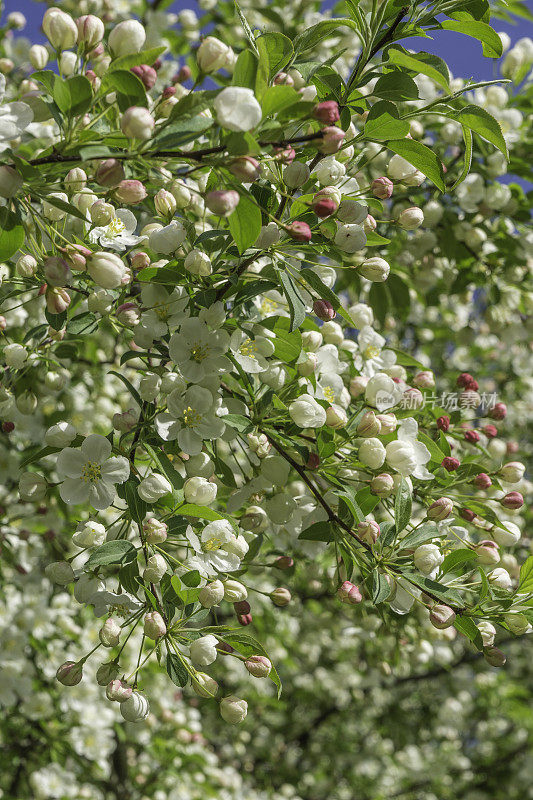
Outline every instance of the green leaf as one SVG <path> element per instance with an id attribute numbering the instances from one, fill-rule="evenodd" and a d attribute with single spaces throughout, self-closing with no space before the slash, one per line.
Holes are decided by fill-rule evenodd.
<path id="1" fill-rule="evenodd" d="M 378 80 L 372 92 L 373 95 L 390 100 L 413 100 L 419 97 L 418 87 L 414 80 L 406 73 L 399 70 L 395 70 L 383 75 Z"/>
<path id="2" fill-rule="evenodd" d="M 412 508 L 412 501 L 410 489 L 408 484 L 404 477 L 402 477 L 396 494 L 395 503 L 395 525 L 397 533 L 401 533 L 410 521 Z"/>
<path id="3" fill-rule="evenodd" d="M 119 105 L 121 112 L 133 105 L 142 106 L 147 106 L 147 99 L 145 87 L 139 77 L 130 71 L 117 69 L 112 72 L 108 72 L 102 80 L 102 86 L 104 91 L 111 92 L 116 92 L 119 96 Z"/>
<path id="4" fill-rule="evenodd" d="M 414 549 L 421 544 L 425 543 L 441 536 L 441 535 L 435 522 L 427 522 L 410 532 L 398 542 L 398 550 L 409 550 Z"/>
<path id="5" fill-rule="evenodd" d="M 54 101 L 62 113 L 71 116 L 78 116 L 85 113 L 91 106 L 93 102 L 93 96 L 91 84 L 85 76 L 79 75 L 67 78 L 66 80 L 56 77 L 53 86 L 52 93 Z"/>
<path id="6" fill-rule="evenodd" d="M 159 148 L 174 150 L 186 143 L 194 140 L 214 124 L 213 119 L 201 115 L 185 117 L 177 120 L 171 116 L 171 123 L 165 126 L 159 135 L 154 138 Z"/>
<path id="7" fill-rule="evenodd" d="M 247 20 L 238 3 L 234 0 L 234 4 L 237 14 L 239 18 L 244 32 L 250 46 L 255 54 L 259 56 L 253 32 Z"/>
<path id="8" fill-rule="evenodd" d="M 232 85 L 244 87 L 254 90 L 257 72 L 257 66 L 258 64 L 256 56 L 249 50 L 245 50 L 240 53 L 237 59 L 232 79 Z"/>
<path id="9" fill-rule="evenodd" d="M 91 312 L 84 312 L 72 318 L 67 324 L 66 329 L 68 334 L 76 335 L 80 334 L 87 335 L 95 331 L 98 327 L 98 321 L 95 315 Z"/>
<path id="10" fill-rule="evenodd" d="M 492 144 L 497 148 L 508 158 L 508 153 L 506 143 L 499 123 L 492 115 L 480 107 L 472 105 L 469 105 L 458 112 L 453 118 L 458 122 L 483 138 Z"/>
<path id="11" fill-rule="evenodd" d="M 60 198 L 51 195 L 47 195 L 42 198 L 47 203 L 52 206 L 66 212 L 71 215 L 87 223 L 87 217 L 82 214 L 75 206 L 68 202 L 64 201 Z"/>
<path id="12" fill-rule="evenodd" d="M 425 75 L 433 80 L 447 91 L 450 89 L 449 84 L 450 76 L 448 68 L 445 62 L 439 57 L 423 51 L 414 54 L 408 52 L 402 47 L 396 45 L 387 51 L 389 61 L 417 72 Z"/>
<path id="13" fill-rule="evenodd" d="M 131 542 L 121 539 L 107 542 L 95 549 L 85 564 L 85 568 L 90 570 L 100 566 L 115 564 L 126 564 L 135 560 L 137 556 L 137 550 Z"/>
<path id="14" fill-rule="evenodd" d="M 479 651 L 483 651 L 483 642 L 481 634 L 474 622 L 470 617 L 462 616 L 457 616 L 454 622 L 454 627 L 471 641 Z"/>
<path id="15" fill-rule="evenodd" d="M 465 563 L 472 561 L 477 561 L 477 554 L 473 550 L 466 548 L 460 548 L 460 549 L 453 551 L 446 556 L 440 567 L 440 573 L 443 575 L 453 570 L 457 567 Z"/>
<path id="16" fill-rule="evenodd" d="M 174 684 L 181 687 L 185 687 L 187 685 L 189 678 L 189 674 L 181 659 L 175 653 L 168 653 L 167 657 L 166 666 L 167 673 Z"/>
<path id="17" fill-rule="evenodd" d="M 393 140 L 387 142 L 387 147 L 395 153 L 403 157 L 411 164 L 428 178 L 443 192 L 445 191 L 442 164 L 438 156 L 429 148 L 415 140 L 407 139 L 403 140 Z"/>
<path id="18" fill-rule="evenodd" d="M 162 46 L 123 56 L 113 60 L 109 66 L 109 71 L 112 72 L 116 70 L 129 70 L 131 67 L 145 64 L 150 66 L 168 49 L 164 46 Z"/>
<path id="19" fill-rule="evenodd" d="M 312 48 L 336 31 L 340 27 L 349 27 L 357 33 L 358 31 L 357 22 L 348 18 L 333 18 L 335 19 L 324 20 L 314 25 L 296 36 L 293 43 L 295 52 L 300 53 Z"/>
<path id="20" fill-rule="evenodd" d="M 269 70 L 269 78 L 272 79 L 287 65 L 293 56 L 294 50 L 291 40 L 282 33 L 274 32 L 266 32 L 256 40 L 257 45 L 261 41 L 261 47 L 264 48 L 268 56 Z"/>
<path id="21" fill-rule="evenodd" d="M 519 593 L 528 593 L 533 592 L 533 555 L 530 555 L 522 565 L 520 571 L 520 576 L 519 585 L 517 591 Z"/>
<path id="22" fill-rule="evenodd" d="M 482 43 L 483 47 L 483 54 L 487 57 L 494 58 L 498 58 L 502 55 L 503 47 L 500 38 L 490 25 L 476 20 L 468 14 L 460 14 L 468 19 L 454 20 L 445 20 L 440 23 L 442 29 L 458 32 L 476 39 Z"/>
<path id="23" fill-rule="evenodd" d="M 300 277 L 314 289 L 318 294 L 320 298 L 330 302 L 339 315 L 343 317 L 351 326 L 356 327 L 348 311 L 343 308 L 337 295 L 325 284 L 317 273 L 312 268 L 305 268 L 300 270 Z"/>
<path id="24" fill-rule="evenodd" d="M 438 582 L 416 573 L 407 571 L 402 573 L 405 578 L 428 594 L 433 596 L 456 608 L 463 608 L 463 600 L 459 592 L 444 585 Z"/>
<path id="25" fill-rule="evenodd" d="M 379 140 L 398 139 L 405 137 L 409 133 L 410 127 L 408 120 L 399 120 L 399 113 L 395 104 L 391 102 L 383 100 L 376 103 L 371 108 L 366 121 L 364 131 L 366 137 Z"/>
<path id="26" fill-rule="evenodd" d="M 463 168 L 460 175 L 450 188 L 450 192 L 463 182 L 470 172 L 473 150 L 473 140 L 472 131 L 467 127 L 463 125 L 462 128 L 463 137 L 465 145 L 465 150 L 463 162 Z"/>
<path id="27" fill-rule="evenodd" d="M 267 89 L 263 96 L 261 106 L 262 104 L 263 118 L 278 112 L 296 103 L 301 99 L 301 95 L 293 88 L 289 86 L 277 85 Z"/>
<path id="28" fill-rule="evenodd" d="M 243 254 L 248 248 L 254 244 L 260 234 L 262 221 L 260 208 L 249 195 L 242 193 L 240 197 L 239 203 L 236 208 L 228 218 L 229 228 L 240 254 Z"/>
<path id="29" fill-rule="evenodd" d="M 140 408 L 144 407 L 143 406 L 143 402 L 139 394 L 128 379 L 123 375 L 111 369 L 109 374 L 112 374 L 119 378 L 124 384 Z"/>
<path id="30" fill-rule="evenodd" d="M 50 70 L 44 70 L 40 71 L 32 72 L 32 79 L 37 81 L 44 85 L 47 90 L 49 95 L 53 98 L 53 90 L 55 82 L 58 77 L 55 73 Z"/>
<path id="31" fill-rule="evenodd" d="M 421 442 L 426 446 L 429 451 L 431 455 L 431 460 L 441 465 L 442 460 L 445 458 L 445 454 L 435 442 L 427 435 L 420 431 L 417 438 Z"/>
<path id="32" fill-rule="evenodd" d="M 206 506 L 202 506 L 195 504 L 185 504 L 176 510 L 180 515 L 189 516 L 194 518 L 205 519 L 209 521 L 213 521 L 222 519 L 226 519 L 234 524 L 234 520 L 228 515 L 222 514 Z"/>
<path id="33" fill-rule="evenodd" d="M 289 306 L 290 316 L 290 330 L 291 332 L 300 327 L 306 318 L 305 304 L 302 298 L 298 287 L 289 272 L 282 270 L 279 274 L 281 283 Z"/>
<path id="34" fill-rule="evenodd" d="M 301 335 L 298 330 L 289 332 L 290 322 L 286 317 L 273 317 L 264 321 L 264 326 L 272 330 L 276 335 L 273 341 L 275 348 L 274 356 L 287 363 L 295 361 L 300 355 L 302 344 Z"/>
<path id="35" fill-rule="evenodd" d="M 385 576 L 377 570 L 374 570 L 372 574 L 372 602 L 376 605 L 386 600 L 390 593 L 390 586 Z"/>
<path id="36" fill-rule="evenodd" d="M 321 521 L 313 524 L 300 533 L 299 539 L 311 541 L 319 541 L 329 543 L 335 540 L 334 530 L 330 522 L 325 521 Z"/>
<path id="37" fill-rule="evenodd" d="M 221 417 L 225 424 L 233 428 L 242 433 L 247 431 L 253 427 L 251 420 L 243 415 L 237 414 L 228 414 Z"/>
<path id="38" fill-rule="evenodd" d="M 11 211 L 6 205 L 0 208 L 0 261 L 5 261 L 14 255 L 22 246 L 25 240 L 25 231 L 19 213 Z"/>

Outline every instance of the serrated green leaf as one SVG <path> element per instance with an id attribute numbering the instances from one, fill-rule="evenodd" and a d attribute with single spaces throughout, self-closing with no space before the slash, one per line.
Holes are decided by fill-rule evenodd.
<path id="1" fill-rule="evenodd" d="M 248 248 L 252 246 L 257 239 L 261 231 L 262 218 L 260 209 L 256 202 L 247 194 L 242 193 L 240 197 L 239 203 L 236 208 L 228 218 L 228 224 L 232 235 L 240 254 L 243 254 Z"/>
<path id="2" fill-rule="evenodd" d="M 445 191 L 442 163 L 437 155 L 432 150 L 416 140 L 411 139 L 387 141 L 387 146 L 390 150 L 406 159 L 414 167 L 420 171 L 429 179 L 443 192 Z"/>
<path id="3" fill-rule="evenodd" d="M 126 564 L 135 560 L 137 556 L 137 550 L 131 542 L 121 539 L 106 542 L 94 550 L 84 566 L 85 570 L 90 570 L 100 566 L 115 564 Z"/>
<path id="4" fill-rule="evenodd" d="M 412 503 L 411 492 L 408 484 L 404 477 L 402 477 L 396 494 L 395 503 L 395 526 L 398 533 L 402 532 L 410 521 L 412 508 Z"/>

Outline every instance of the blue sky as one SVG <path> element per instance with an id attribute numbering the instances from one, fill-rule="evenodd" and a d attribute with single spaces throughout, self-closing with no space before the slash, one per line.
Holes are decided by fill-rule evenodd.
<path id="1" fill-rule="evenodd" d="M 414 49 L 426 50 L 444 58 L 454 75 L 466 78 L 473 78 L 477 80 L 490 79 L 494 77 L 495 66 L 493 60 L 483 57 L 480 43 L 473 39 L 453 32 L 440 31 L 434 40 L 417 38 L 409 41 L 406 44 Z M 44 3 L 34 2 L 34 0 L 5 0 L 5 12 L 21 11 L 27 16 L 28 24 L 22 35 L 28 36 L 32 41 L 44 40 L 39 29 L 41 19 L 46 7 Z M 523 20 L 514 25 L 494 19 L 493 24 L 496 30 L 507 32 L 513 42 L 524 36 L 533 37 L 533 23 Z M 180 0 L 169 7 L 174 12 L 184 8 L 198 8 L 194 0 Z M 533 0 L 529 1 L 528 6 L 533 9 Z M 329 7 L 332 3 L 325 1 L 324 6 Z"/>

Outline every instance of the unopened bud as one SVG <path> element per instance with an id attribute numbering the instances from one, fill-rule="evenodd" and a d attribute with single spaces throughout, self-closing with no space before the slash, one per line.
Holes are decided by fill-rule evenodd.
<path id="1" fill-rule="evenodd" d="M 342 602 L 347 604 L 356 605 L 362 601 L 362 596 L 358 587 L 354 584 L 347 580 L 337 589 L 337 595 Z"/>
<path id="2" fill-rule="evenodd" d="M 442 497 L 432 503 L 427 510 L 427 515 L 428 519 L 436 521 L 441 521 L 449 517 L 453 510 L 453 502 L 450 498 Z"/>

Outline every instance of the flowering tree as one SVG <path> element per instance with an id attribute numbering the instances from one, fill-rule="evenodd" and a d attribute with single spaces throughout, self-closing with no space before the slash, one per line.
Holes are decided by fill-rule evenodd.
<path id="1" fill-rule="evenodd" d="M 307 657 L 295 631 L 312 638 L 335 683 L 352 651 L 368 664 L 377 709 L 395 708 L 400 683 L 418 680 L 424 647 L 438 665 L 506 664 L 496 637 L 508 642 L 532 629 L 533 564 L 522 535 L 526 468 L 516 455 L 531 382 L 527 369 L 532 248 L 528 197 L 521 186 L 498 181 L 508 168 L 524 179 L 531 177 L 527 123 L 532 87 L 516 92 L 533 62 L 533 44 L 524 38 L 513 47 L 489 25 L 488 4 L 453 0 L 428 4 L 346 3 L 341 17 L 299 12 L 287 23 L 280 8 L 212 7 L 201 22 L 193 12 L 181 12 L 176 30 L 165 30 L 172 18 L 154 6 L 135 18 L 52 7 L 42 17 L 48 45 L 14 46 L 21 15 L 11 14 L 3 31 L 0 193 L 0 257 L 2 261 L 2 438 L 6 647 L 5 705 L 25 704 L 12 721 L 16 766 L 3 788 L 9 798 L 27 790 L 41 796 L 138 796 L 170 789 L 152 762 L 177 756 L 154 736 L 144 769 L 130 771 L 117 709 L 124 721 L 176 727 L 185 747 L 180 767 L 192 775 L 184 797 L 195 796 L 196 757 L 215 797 L 223 782 L 199 732 L 197 712 L 177 720 L 166 699 L 178 687 L 185 708 L 198 695 L 208 716 L 214 706 L 226 724 L 243 722 L 251 692 L 258 715 L 266 703 L 274 730 L 286 729 L 292 696 L 278 702 L 242 681 L 243 674 L 271 680 L 279 699 L 285 674 L 296 703 L 309 703 L 299 679 Z M 488 58 L 503 57 L 500 78 L 479 84 L 452 78 L 444 61 L 428 52 L 411 52 L 401 41 L 445 29 L 477 38 Z M 316 766 L 313 798 L 335 796 L 327 761 L 315 759 L 310 730 L 335 721 L 363 685 L 359 675 L 344 682 L 346 697 L 289 731 L 289 741 Z M 382 797 L 397 785 L 416 793 L 418 784 L 387 765 L 383 777 L 338 766 L 349 792 Z M 61 730 L 31 731 L 31 720 L 57 717 L 67 707 Z M 59 757 L 42 763 L 39 746 L 57 738 Z M 377 672 L 394 673 L 387 699 L 380 699 Z M 265 756 L 260 734 L 251 753 L 260 775 Z M 38 626 L 26 606 L 29 592 L 44 615 Z M 129 746 L 139 753 L 146 740 L 138 725 Z M 433 742 L 439 742 L 441 718 L 426 723 Z M 298 782 L 288 766 L 273 785 Z M 453 750 L 447 769 L 468 769 Z M 77 776 L 70 795 L 63 757 Z M 94 705 L 94 717 L 80 716 L 76 703 Z M 281 643 L 300 660 L 296 677 Z M 337 657 L 323 655 L 331 638 L 339 644 Z M 454 683 L 442 688 L 453 714 Z M 434 776 L 441 797 L 448 797 L 445 777 Z M 40 767 L 24 774 L 24 761 L 33 756 Z M 243 792 L 241 776 L 231 773 L 232 790 Z"/>

